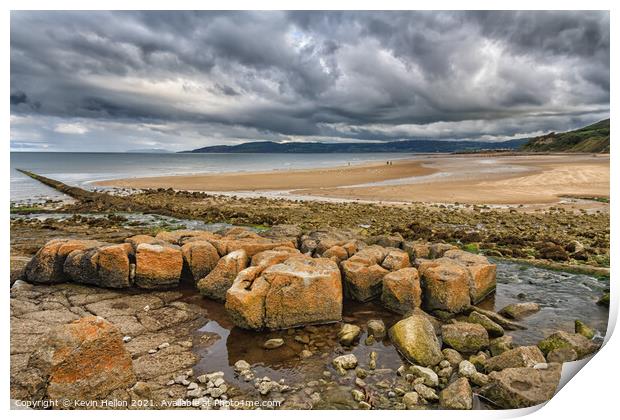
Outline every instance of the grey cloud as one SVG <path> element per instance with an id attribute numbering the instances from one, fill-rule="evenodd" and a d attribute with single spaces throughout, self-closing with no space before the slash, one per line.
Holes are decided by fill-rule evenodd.
<path id="1" fill-rule="evenodd" d="M 201 145 L 262 139 L 291 140 L 307 138 L 377 140 L 437 137 L 441 138 L 512 137 L 526 129 L 532 132 L 568 129 L 609 113 L 609 12 L 600 12 L 246 12 L 11 12 L 11 114 L 49 121 L 57 119 L 104 126 L 117 123 L 115 134 L 128 142 L 154 142 L 167 149 L 166 140 L 184 150 L 184 136 Z M 49 143 L 73 147 L 75 141 L 38 128 L 39 133 Z M 437 134 L 427 128 L 444 123 L 447 130 Z M 82 140 L 95 137 L 94 130 L 84 134 Z M 27 132 L 37 131 L 36 124 L 29 124 Z M 21 137 L 15 144 L 29 143 Z M 18 124 L 11 130 L 20 133 Z"/>

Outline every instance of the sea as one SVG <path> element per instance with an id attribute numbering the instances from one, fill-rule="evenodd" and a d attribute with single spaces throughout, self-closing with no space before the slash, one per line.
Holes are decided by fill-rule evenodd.
<path id="1" fill-rule="evenodd" d="M 95 188 L 92 182 L 119 178 L 235 172 L 250 172 L 331 167 L 379 161 L 390 161 L 411 158 L 415 154 L 407 153 L 346 153 L 312 154 L 229 153 L 213 154 L 175 153 L 83 153 L 61 152 L 11 152 L 10 167 L 10 198 L 12 203 L 26 203 L 62 199 L 67 197 L 15 170 L 18 169 L 27 170 L 65 183 L 69 185 L 89 189 Z"/>

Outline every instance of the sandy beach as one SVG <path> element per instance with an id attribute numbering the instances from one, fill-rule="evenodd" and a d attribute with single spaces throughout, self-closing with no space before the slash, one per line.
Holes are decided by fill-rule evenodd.
<path id="1" fill-rule="evenodd" d="M 286 191 L 295 196 L 308 196 L 375 201 L 405 201 L 447 203 L 456 202 L 478 204 L 546 204 L 559 202 L 564 197 L 609 197 L 609 155 L 580 155 L 556 154 L 552 155 L 449 155 L 425 156 L 406 161 L 396 161 L 391 165 L 379 163 L 323 169 L 221 174 L 205 174 L 124 179 L 103 181 L 95 184 L 100 186 L 134 188 L 171 188 L 181 190 L 223 192 L 262 191 Z"/>

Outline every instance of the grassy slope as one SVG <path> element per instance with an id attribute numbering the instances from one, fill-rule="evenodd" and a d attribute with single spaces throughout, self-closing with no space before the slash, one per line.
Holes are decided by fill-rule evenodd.
<path id="1" fill-rule="evenodd" d="M 530 139 L 522 148 L 523 151 L 542 152 L 571 152 L 594 153 L 609 153 L 610 149 L 610 120 L 606 119 L 586 127 L 572 131 L 558 134 L 554 133 Z"/>

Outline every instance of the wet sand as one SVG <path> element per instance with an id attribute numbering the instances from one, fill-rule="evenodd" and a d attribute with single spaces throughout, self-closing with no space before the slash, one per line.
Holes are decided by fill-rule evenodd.
<path id="1" fill-rule="evenodd" d="M 564 197 L 609 197 L 609 155 L 573 154 L 557 154 L 553 155 L 443 155 L 418 157 L 407 161 L 397 161 L 392 165 L 380 163 L 324 169 L 242 173 L 154 177 L 114 180 L 98 182 L 99 186 L 134 188 L 171 188 L 181 190 L 221 192 L 262 191 L 286 191 L 297 198 L 301 196 L 325 197 L 351 200 L 448 203 L 458 202 L 476 204 L 547 204 L 560 202 Z"/>
<path id="2" fill-rule="evenodd" d="M 261 172 L 236 172 L 216 174 L 200 174 L 123 179 L 96 182 L 94 185 L 133 188 L 169 188 L 196 191 L 258 191 L 302 189 L 311 188 L 333 187 L 374 182 L 383 180 L 430 175 L 437 170 L 425 167 L 421 161 L 394 161 L 393 165 L 388 165 L 384 162 L 368 164 L 316 169 Z"/>

